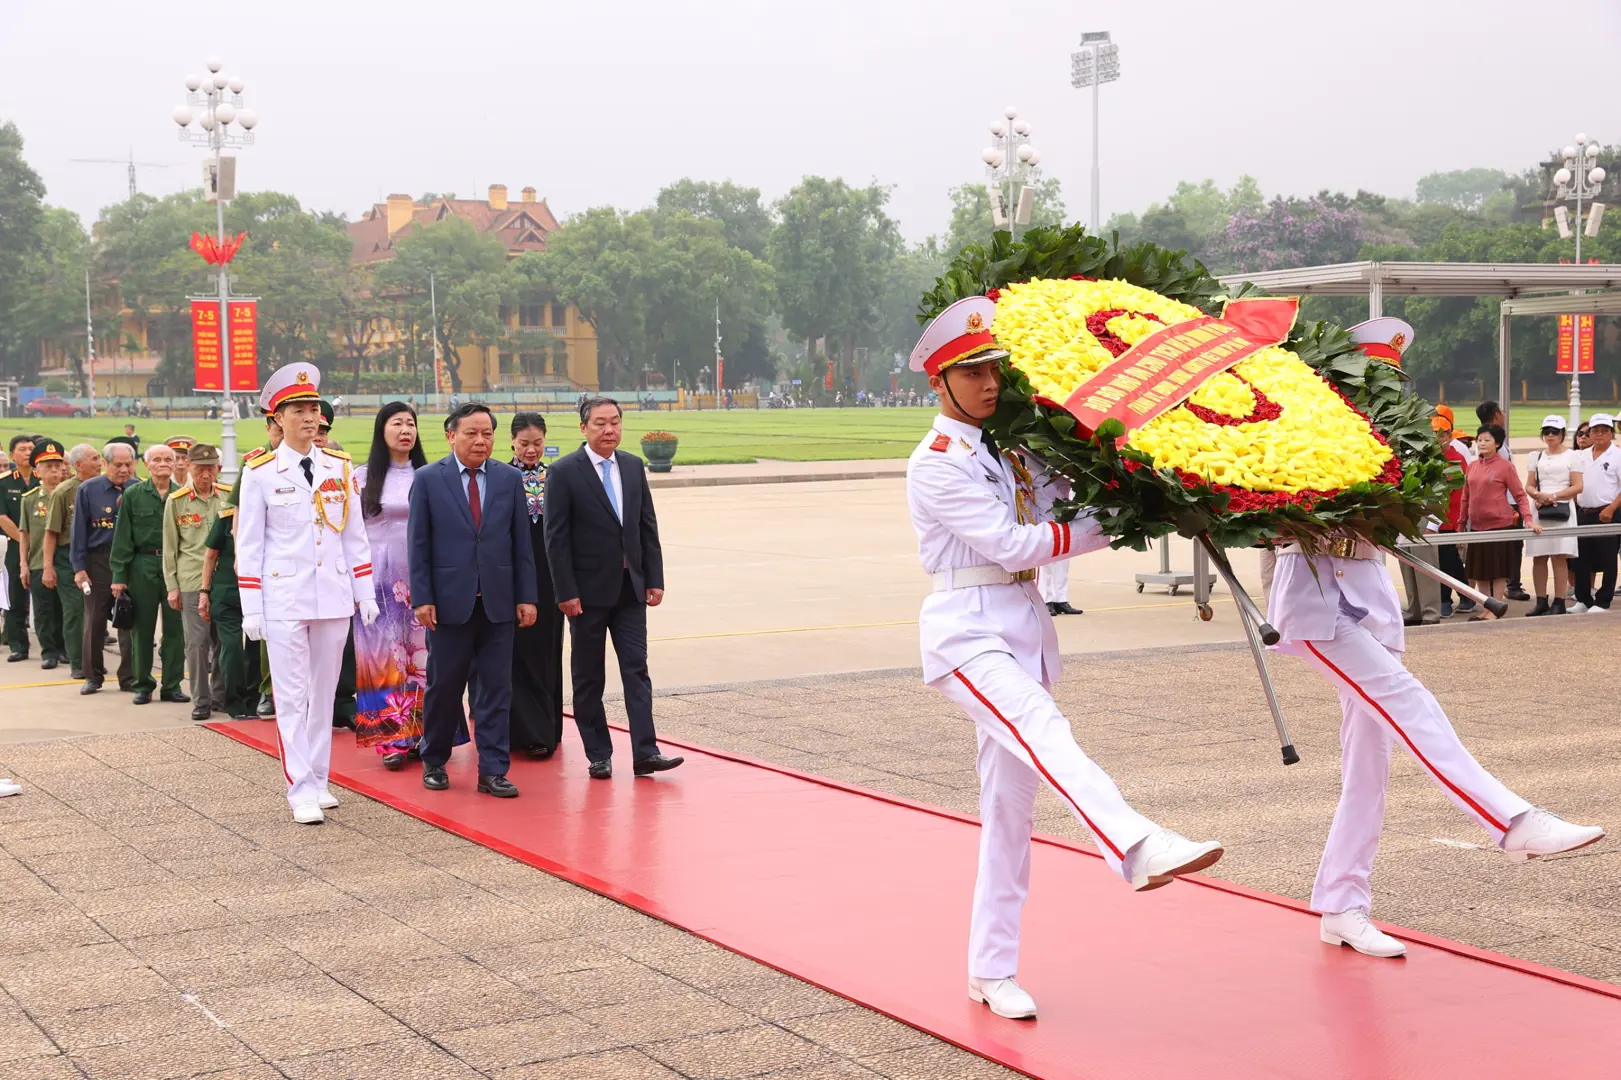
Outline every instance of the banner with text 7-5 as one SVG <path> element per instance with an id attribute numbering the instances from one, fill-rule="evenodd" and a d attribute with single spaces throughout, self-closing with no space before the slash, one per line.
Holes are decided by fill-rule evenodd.
<path id="1" fill-rule="evenodd" d="M 252 392 L 261 389 L 257 372 L 258 353 L 257 348 L 257 303 L 251 300 L 234 300 L 229 302 L 230 334 L 231 388 L 232 392 Z"/>
<path id="2" fill-rule="evenodd" d="M 199 391 L 219 393 L 225 390 L 219 301 L 209 299 L 193 299 L 192 304 L 192 322 L 194 353 L 194 388 Z M 257 370 L 256 306 L 254 301 L 230 301 L 229 306 L 230 317 L 229 340 L 231 368 L 231 391 L 236 392 L 251 392 L 259 389 Z"/>

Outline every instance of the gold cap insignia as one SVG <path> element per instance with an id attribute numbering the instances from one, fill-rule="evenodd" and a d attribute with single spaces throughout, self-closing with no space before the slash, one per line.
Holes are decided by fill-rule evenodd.
<path id="1" fill-rule="evenodd" d="M 308 373 L 304 371 L 297 372 L 296 381 L 301 384 L 306 384 L 310 381 Z"/>
<path id="2" fill-rule="evenodd" d="M 1399 350 L 1403 348 L 1406 342 L 1406 337 L 1404 333 L 1399 332 L 1388 342 L 1391 346 Z"/>
<path id="3" fill-rule="evenodd" d="M 966 327 L 966 332 L 971 333 L 977 333 L 985 329 L 983 315 L 977 311 L 971 313 L 967 316 Z"/>

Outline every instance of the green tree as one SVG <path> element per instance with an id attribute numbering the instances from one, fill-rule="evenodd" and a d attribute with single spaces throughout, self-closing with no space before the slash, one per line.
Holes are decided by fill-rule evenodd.
<path id="1" fill-rule="evenodd" d="M 39 341 L 51 338 L 64 343 L 77 371 L 76 381 L 81 392 L 85 385 L 83 333 L 86 319 L 84 274 L 90 259 L 90 241 L 77 214 L 61 208 L 46 206 L 38 248 L 28 254 L 23 268 L 22 283 L 11 329 L 19 339 L 29 344 L 16 375 L 30 383 L 38 376 Z"/>
<path id="2" fill-rule="evenodd" d="M 500 317 L 501 305 L 512 302 L 517 282 L 501 239 L 479 231 L 462 218 L 452 217 L 412 230 L 395 244 L 395 257 L 378 270 L 376 278 L 380 293 L 400 302 L 412 321 L 429 328 L 430 341 L 436 336 L 453 390 L 459 391 L 465 383 L 463 349 L 476 344 L 499 344 L 507 334 Z M 437 323 L 431 316 L 436 307 Z"/>
<path id="3" fill-rule="evenodd" d="M 902 246 L 897 228 L 884 210 L 889 192 L 876 184 L 856 190 L 841 180 L 808 176 L 776 204 L 778 219 L 766 248 L 775 274 L 779 314 L 786 330 L 807 343 L 807 355 L 814 358 L 816 340 L 838 341 L 842 348 L 842 382 L 853 381 L 856 343 L 875 331 L 881 294 L 890 266 Z"/>
<path id="4" fill-rule="evenodd" d="M 351 243 L 343 226 L 303 209 L 295 196 L 274 192 L 243 193 L 227 207 L 225 218 L 227 234 L 247 233 L 247 240 L 229 266 L 232 294 L 259 297 L 258 328 L 261 374 L 297 360 L 314 363 L 326 370 L 335 366 L 345 319 L 342 291 L 350 270 Z"/>
<path id="5" fill-rule="evenodd" d="M 729 181 L 721 182 L 700 181 L 685 178 L 661 189 L 656 200 L 656 210 L 666 214 L 685 209 L 695 217 L 718 220 L 723 224 L 725 239 L 731 245 L 747 252 L 758 260 L 764 258 L 767 239 L 772 225 L 770 213 L 761 202 L 759 189 L 739 186 Z"/>
<path id="6" fill-rule="evenodd" d="M 0 126 L 0 371 L 14 377 L 21 377 L 28 367 L 35 342 L 27 336 L 23 323 L 25 316 L 23 309 L 30 291 L 30 271 L 41 250 L 46 216 L 44 203 L 45 185 L 23 156 L 24 142 L 15 124 L 7 122 Z"/>
<path id="7" fill-rule="evenodd" d="M 951 214 L 945 248 L 948 257 L 952 257 L 969 243 L 986 243 L 995 229 L 989 190 L 984 183 L 967 182 L 951 188 L 948 193 L 951 205 Z M 1056 177 L 1046 177 L 1035 182 L 1030 226 L 1059 225 L 1066 223 L 1066 211 L 1060 183 Z"/>
<path id="8" fill-rule="evenodd" d="M 884 281 L 874 345 L 884 360 L 883 371 L 892 370 L 896 356 L 900 357 L 901 371 L 906 372 L 906 360 L 922 331 L 916 317 L 919 298 L 933 286 L 949 262 L 935 237 L 930 238 L 906 250 L 890 263 Z M 875 388 L 887 389 L 887 380 Z"/>
<path id="9" fill-rule="evenodd" d="M 1104 231 L 1118 231 L 1122 244 L 1152 242 L 1174 250 L 1185 250 L 1204 260 L 1213 237 L 1238 213 L 1258 210 L 1266 201 L 1254 176 L 1243 175 L 1224 192 L 1209 177 L 1197 184 L 1182 180 L 1165 203 L 1152 203 L 1141 215 L 1119 214 L 1111 217 Z"/>
<path id="10" fill-rule="evenodd" d="M 1461 210 L 1480 210 L 1488 198 L 1509 188 L 1514 178 L 1505 171 L 1489 168 L 1471 168 L 1427 174 L 1417 182 L 1416 193 L 1418 203 L 1435 203 Z"/>

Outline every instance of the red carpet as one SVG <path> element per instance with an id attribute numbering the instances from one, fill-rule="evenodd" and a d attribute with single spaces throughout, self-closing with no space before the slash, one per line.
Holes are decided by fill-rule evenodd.
<path id="1" fill-rule="evenodd" d="M 1034 1024 L 999 1020 L 965 997 L 965 938 L 978 832 L 973 820 L 733 756 L 663 740 L 688 756 L 685 767 L 657 779 L 633 779 L 627 746 L 620 745 L 612 782 L 590 782 L 574 744 L 550 763 L 513 762 L 522 798 L 510 803 L 475 794 L 471 746 L 458 749 L 450 767 L 451 791 L 427 792 L 416 769 L 392 774 L 340 736 L 333 752 L 335 782 L 1033 1076 L 1048 1078 L 1264 1078 L 1615 1078 L 1621 1071 L 1621 988 L 1407 931 L 1407 960 L 1376 960 L 1319 943 L 1314 919 L 1297 903 L 1207 879 L 1137 896 L 1108 873 L 1094 853 L 1054 839 L 1036 844 L 1021 980 L 1043 1009 Z M 273 755 L 273 725 L 249 720 L 210 727 Z"/>

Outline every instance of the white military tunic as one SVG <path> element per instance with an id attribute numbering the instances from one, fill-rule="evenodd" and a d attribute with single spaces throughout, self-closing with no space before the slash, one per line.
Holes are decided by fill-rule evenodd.
<path id="1" fill-rule="evenodd" d="M 1400 659 L 1405 643 L 1401 609 L 1382 554 L 1362 544 L 1357 558 L 1311 557 L 1287 548 L 1279 554 L 1269 597 L 1269 620 L 1282 636 L 1278 649 L 1304 659 L 1336 688 L 1342 707 L 1342 793 L 1313 888 L 1311 907 L 1322 914 L 1371 909 L 1370 877 L 1382 827 L 1391 748 L 1399 743 L 1414 757 L 1458 807 L 1475 820 L 1500 844 L 1514 818 L 1532 807 L 1482 767 L 1463 746 L 1437 700 L 1405 667 Z"/>
<path id="2" fill-rule="evenodd" d="M 347 454 L 312 447 L 306 456 L 284 443 L 276 451 L 249 462 L 241 477 L 236 543 L 238 580 L 244 616 L 263 615 L 267 650 L 275 677 L 276 720 L 289 802 L 294 809 L 315 805 L 327 786 L 330 762 L 332 708 L 350 623 L 358 601 L 374 598 L 370 549 Z M 301 461 L 310 460 L 313 482 L 305 477 Z"/>
<path id="3" fill-rule="evenodd" d="M 907 474 L 908 500 L 924 569 L 934 576 L 937 589 L 925 599 L 919 619 L 924 680 L 961 706 L 977 724 L 982 831 L 969 944 L 969 976 L 989 980 L 1017 974 L 1020 916 L 1028 892 L 1034 801 L 1039 783 L 1046 782 L 1094 834 L 1105 861 L 1120 874 L 1125 854 L 1158 828 L 1128 806 L 1109 776 L 1083 753 L 1049 691 L 1060 667 L 1056 633 L 1033 579 L 951 588 L 963 579 L 1026 571 L 1106 546 L 1107 540 L 1082 519 L 1071 525 L 1052 521 L 1051 504 L 1059 489 L 1030 461 L 1031 481 L 1021 493 L 1014 469 L 982 443 L 980 429 L 937 415 L 933 429 L 910 457 Z M 1027 523 L 1019 521 L 1022 500 Z"/>

